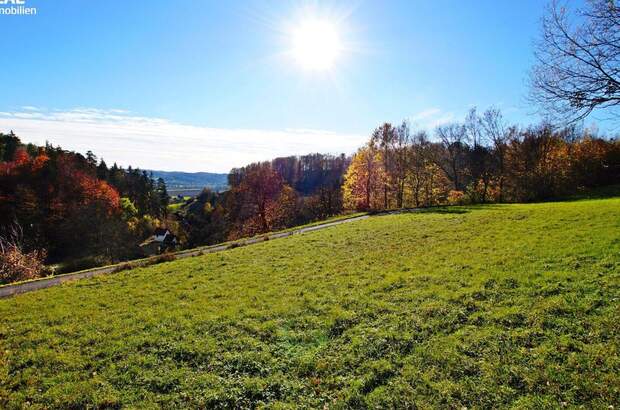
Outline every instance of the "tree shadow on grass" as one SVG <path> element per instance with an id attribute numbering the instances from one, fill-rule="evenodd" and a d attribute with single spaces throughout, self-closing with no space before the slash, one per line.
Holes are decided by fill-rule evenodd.
<path id="1" fill-rule="evenodd" d="M 424 213 L 447 214 L 464 214 L 476 211 L 487 211 L 491 210 L 496 211 L 505 211 L 506 209 L 505 204 L 500 204 L 490 203 L 488 204 L 462 205 L 444 206 L 435 206 L 423 208 L 410 208 L 397 211 L 399 213 Z"/>
<path id="2" fill-rule="evenodd" d="M 368 211 L 367 215 L 374 216 L 392 215 L 410 213 L 424 213 L 447 214 L 465 214 L 474 211 L 505 211 L 509 209 L 505 206 L 509 203 L 487 203 L 485 204 L 457 205 L 446 205 L 425 207 L 413 208 L 392 209 L 377 211 Z"/>
<path id="3" fill-rule="evenodd" d="M 620 184 L 614 184 L 616 185 L 611 185 L 587 189 L 583 188 L 578 192 L 574 194 L 562 197 L 554 198 L 547 199 L 546 202 L 565 202 L 581 200 L 604 199 L 620 197 Z"/>
<path id="4" fill-rule="evenodd" d="M 426 213 L 445 214 L 463 214 L 471 212 L 471 209 L 464 207 L 458 206 L 460 207 L 451 207 L 447 206 L 445 207 L 441 207 L 421 208 L 415 212 L 423 213 L 428 214 Z"/>
<path id="5" fill-rule="evenodd" d="M 424 213 L 447 214 L 462 214 L 469 213 L 473 211 L 505 211 L 510 210 L 505 205 L 516 204 L 528 204 L 554 202 L 559 202 L 596 199 L 602 199 L 620 197 L 620 184 L 590 189 L 573 195 L 557 198 L 548 198 L 536 201 L 511 202 L 462 205 L 446 205 L 414 208 L 392 209 L 380 211 L 369 211 L 367 215 L 384 215 L 408 213 Z"/>

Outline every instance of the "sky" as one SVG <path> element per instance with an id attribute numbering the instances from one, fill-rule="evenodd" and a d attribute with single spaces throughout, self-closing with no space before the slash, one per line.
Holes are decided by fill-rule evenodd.
<path id="1" fill-rule="evenodd" d="M 523 124 L 539 121 L 533 109 L 527 102 L 527 73 L 533 61 L 532 44 L 537 37 L 544 8 L 543 0 L 497 1 L 488 0 L 388 1 L 272 1 L 134 0 L 130 1 L 26 0 L 25 7 L 36 7 L 36 15 L 0 15 L 2 84 L 0 95 L 0 132 L 14 131 L 24 142 L 50 143 L 83 153 L 90 149 L 109 164 L 164 170 L 225 172 L 248 163 L 291 154 L 354 152 L 380 123 L 408 120 L 416 127 L 430 130 L 442 123 L 460 120 L 473 105 L 483 110 L 491 106 L 500 108 L 509 121 Z M 299 32 L 310 21 L 328 22 L 339 44 L 328 69 L 312 69 L 298 61 Z M 325 46 L 313 52 L 326 53 Z"/>

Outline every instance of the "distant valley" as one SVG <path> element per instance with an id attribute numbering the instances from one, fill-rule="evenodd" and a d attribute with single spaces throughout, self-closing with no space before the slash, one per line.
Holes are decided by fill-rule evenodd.
<path id="1" fill-rule="evenodd" d="M 165 182 L 170 195 L 195 196 L 205 187 L 218 192 L 225 191 L 228 187 L 227 173 L 220 173 L 200 172 L 192 173 L 186 172 L 149 170 L 151 171 L 154 179 L 162 178 Z"/>

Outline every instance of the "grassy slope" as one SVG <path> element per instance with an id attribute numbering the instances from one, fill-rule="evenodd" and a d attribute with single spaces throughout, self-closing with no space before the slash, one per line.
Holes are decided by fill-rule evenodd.
<path id="1" fill-rule="evenodd" d="M 325 404 L 357 408 L 365 406 L 476 407 L 510 406 L 539 408 L 583 403 L 599 408 L 620 403 L 620 198 L 560 203 L 453 208 L 449 213 L 435 212 L 381 216 L 304 235 L 93 279 L 0 301 L 0 407 L 20 407 L 25 401 L 47 407 L 91 404 L 181 407 L 271 405 L 321 407 Z"/>

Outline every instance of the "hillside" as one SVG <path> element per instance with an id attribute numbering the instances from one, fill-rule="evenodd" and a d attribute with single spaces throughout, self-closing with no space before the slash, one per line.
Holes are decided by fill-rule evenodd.
<path id="1" fill-rule="evenodd" d="M 28 403 L 39 407 L 144 406 L 224 408 L 266 406 L 280 408 L 366 407 L 479 408 L 553 408 L 576 405 L 599 408 L 620 405 L 620 198 L 525 205 L 494 205 L 452 208 L 374 217 L 307 234 L 73 283 L 0 301 L 0 404 L 2 408 L 20 408 Z"/>
<path id="2" fill-rule="evenodd" d="M 151 170 L 152 174 L 155 179 L 159 178 L 163 178 L 169 190 L 177 191 L 178 190 L 189 189 L 199 189 L 206 187 L 216 191 L 225 190 L 228 184 L 228 174 L 224 173 L 194 172 L 196 173 L 169 171 L 163 171 Z"/>

